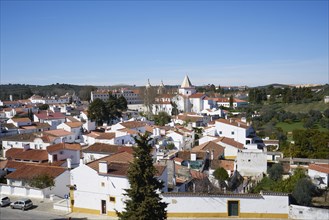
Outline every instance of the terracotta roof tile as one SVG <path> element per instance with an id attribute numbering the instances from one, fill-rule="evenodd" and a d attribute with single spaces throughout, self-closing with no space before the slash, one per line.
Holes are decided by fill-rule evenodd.
<path id="1" fill-rule="evenodd" d="M 83 150 L 83 152 L 103 153 L 109 153 L 109 154 L 113 153 L 117 153 L 122 146 L 123 148 L 123 145 L 113 145 L 101 143 L 94 143 L 94 144 Z"/>
<path id="2" fill-rule="evenodd" d="M 27 180 L 31 179 L 36 176 L 46 174 L 50 176 L 55 178 L 61 174 L 66 171 L 66 168 L 56 166 L 40 165 L 29 163 L 31 164 L 26 164 L 13 172 L 4 177 L 10 179 L 23 180 Z"/>
<path id="3" fill-rule="evenodd" d="M 81 150 L 81 145 L 79 144 L 63 143 L 59 143 L 57 144 L 52 145 L 48 146 L 47 147 L 47 152 L 51 153 L 56 151 L 63 150 L 70 150 L 77 151 Z"/>
<path id="4" fill-rule="evenodd" d="M 49 110 L 48 114 L 46 111 L 45 111 L 35 114 L 36 117 L 40 119 L 47 120 L 65 119 L 65 115 L 59 112 L 50 112 Z"/>
<path id="5" fill-rule="evenodd" d="M 309 164 L 309 169 L 324 173 L 329 174 L 329 164 Z"/>
<path id="6" fill-rule="evenodd" d="M 87 165 L 93 169 L 97 171 L 99 170 L 99 161 L 106 161 L 108 165 L 114 162 L 119 163 L 124 163 L 128 164 L 133 161 L 133 155 L 129 153 L 125 152 L 120 152 L 109 156 L 104 157 L 94 161 L 90 162 L 85 165 Z"/>
<path id="7" fill-rule="evenodd" d="M 114 132 L 110 132 L 108 133 L 98 133 L 98 136 L 94 139 L 105 139 L 110 140 L 116 137 L 115 133 Z"/>
<path id="8" fill-rule="evenodd" d="M 46 150 L 41 150 L 31 149 L 27 150 L 16 148 L 11 148 L 6 151 L 6 155 L 5 155 L 7 159 L 15 160 L 23 160 L 42 161 L 47 161 L 48 159 L 48 154 Z"/>
<path id="9" fill-rule="evenodd" d="M 135 121 L 126 121 L 128 122 L 124 122 L 120 123 L 121 125 L 127 128 L 131 128 L 129 129 L 143 127 L 147 124 L 145 122 Z"/>
<path id="10" fill-rule="evenodd" d="M 128 128 L 124 128 L 122 129 L 118 129 L 118 131 L 125 132 L 132 135 L 137 135 L 139 132 L 136 131 Z"/>
<path id="11" fill-rule="evenodd" d="M 58 129 L 54 130 L 44 131 L 44 133 L 54 136 L 59 137 L 71 135 L 74 133 L 70 132 L 69 132 L 62 129 Z"/>
<path id="12" fill-rule="evenodd" d="M 207 96 L 203 93 L 196 93 L 191 95 L 190 94 L 189 98 L 201 98 L 205 96 Z"/>
<path id="13" fill-rule="evenodd" d="M 242 143 L 238 142 L 231 138 L 225 137 L 221 137 L 217 140 L 212 140 L 215 142 L 221 142 L 237 148 L 242 149 L 243 149 L 244 145 Z"/>
<path id="14" fill-rule="evenodd" d="M 216 122 L 224 123 L 230 125 L 237 127 L 245 128 L 246 129 L 250 127 L 245 123 L 241 122 L 238 122 L 233 119 L 229 120 L 231 119 L 217 119 Z"/>
<path id="15" fill-rule="evenodd" d="M 230 171 L 234 171 L 234 160 L 219 160 L 215 159 L 217 160 L 212 160 L 211 163 L 211 167 L 212 169 L 216 169 L 220 167 L 224 168 L 226 170 Z"/>
<path id="16" fill-rule="evenodd" d="M 209 151 L 209 153 L 213 152 L 213 157 L 214 159 L 218 159 L 220 156 L 224 154 L 224 147 L 212 141 L 210 141 L 198 146 L 197 146 L 192 149 L 192 152 L 196 152 L 200 151 L 204 152 Z"/>
<path id="17" fill-rule="evenodd" d="M 77 121 L 75 122 L 66 122 L 65 124 L 72 128 L 77 128 L 82 126 L 83 125 L 82 122 Z"/>
<path id="18" fill-rule="evenodd" d="M 32 121 L 28 118 L 24 117 L 25 118 L 13 118 L 11 119 L 15 122 L 30 122 Z"/>

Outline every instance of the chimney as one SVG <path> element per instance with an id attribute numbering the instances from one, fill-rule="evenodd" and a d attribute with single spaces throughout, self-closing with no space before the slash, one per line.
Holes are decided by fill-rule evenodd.
<path id="1" fill-rule="evenodd" d="M 13 101 L 13 97 L 14 96 L 10 95 L 9 96 L 10 101 Z"/>
<path id="2" fill-rule="evenodd" d="M 80 161 L 79 165 L 85 164 L 84 163 L 83 159 L 80 159 Z"/>
<path id="3" fill-rule="evenodd" d="M 71 162 L 71 158 L 67 158 L 67 168 L 70 169 L 72 168 Z"/>
<path id="4" fill-rule="evenodd" d="M 107 161 L 99 161 L 99 173 L 107 173 L 108 171 L 108 166 Z"/>

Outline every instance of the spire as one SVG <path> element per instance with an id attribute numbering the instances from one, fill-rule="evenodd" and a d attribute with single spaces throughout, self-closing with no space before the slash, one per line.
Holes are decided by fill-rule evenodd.
<path id="1" fill-rule="evenodd" d="M 150 88 L 151 86 L 149 78 L 148 80 L 148 84 L 147 82 L 146 88 Z"/>
<path id="2" fill-rule="evenodd" d="M 193 87 L 188 76 L 189 75 L 185 75 L 185 77 L 182 84 L 181 83 L 181 88 L 189 88 Z"/>
<path id="3" fill-rule="evenodd" d="M 161 82 L 160 87 L 164 87 L 163 81 L 161 79 Z"/>

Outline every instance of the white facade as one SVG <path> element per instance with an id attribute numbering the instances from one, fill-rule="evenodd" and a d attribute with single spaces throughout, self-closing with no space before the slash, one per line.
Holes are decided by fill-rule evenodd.
<path id="1" fill-rule="evenodd" d="M 11 148 L 24 148 L 37 149 L 41 149 L 45 150 L 48 145 L 49 147 L 50 143 L 46 142 L 45 142 L 40 138 L 36 138 L 32 141 L 17 141 L 13 140 L 13 141 L 8 140 L 4 140 L 2 141 L 2 145 L 4 149 L 4 155 L 6 151 Z"/>
<path id="2" fill-rule="evenodd" d="M 246 145 L 246 144 L 250 144 L 252 140 L 251 138 L 248 138 L 248 135 L 255 131 L 250 127 L 243 126 L 241 122 L 241 125 L 240 122 L 235 123 L 230 119 L 225 121 L 227 121 L 227 123 L 223 123 L 222 121 L 218 120 L 216 120 L 215 124 L 217 132 L 219 136 L 223 136 L 225 137 L 232 138 L 236 141 Z"/>
<path id="3" fill-rule="evenodd" d="M 261 150 L 249 150 L 243 149 L 245 150 L 238 151 L 235 163 L 235 167 L 236 167 L 238 172 L 243 176 L 257 176 L 268 173 L 267 172 L 267 154 Z"/>
<path id="4" fill-rule="evenodd" d="M 209 194 L 197 195 L 189 193 L 169 193 L 167 194 L 163 194 L 164 201 L 168 203 L 167 211 L 168 213 L 168 217 L 177 218 L 225 218 L 236 217 L 245 219 L 246 218 L 266 218 L 270 219 L 277 218 L 288 218 L 289 210 L 289 200 L 288 195 L 282 194 L 266 194 L 264 193 L 259 195 L 233 194 L 207 195 Z M 235 203 L 237 214 L 230 215 L 229 209 L 230 203 Z"/>
<path id="5" fill-rule="evenodd" d="M 67 123 L 63 123 L 59 125 L 58 124 L 57 129 L 62 129 L 69 132 L 73 133 L 74 135 L 75 140 L 79 140 L 81 136 L 82 132 L 81 133 L 82 123 L 81 126 L 77 127 L 72 127 L 66 124 Z"/>
<path id="6" fill-rule="evenodd" d="M 97 171 L 82 163 L 79 167 L 71 171 L 71 185 L 76 185 L 76 189 L 77 190 L 73 191 L 74 197 L 74 206 L 73 211 L 83 212 L 87 212 L 95 214 L 102 214 L 102 199 L 104 204 L 106 205 L 106 214 L 111 216 L 115 216 L 115 210 L 122 211 L 124 208 L 124 200 L 127 198 L 123 195 L 126 189 L 130 187 L 129 182 L 126 176 L 103 175 L 98 173 Z M 158 179 L 162 180 L 167 182 L 167 172 L 166 169 Z M 84 178 L 88 175 L 88 181 Z M 165 188 L 167 185 L 165 183 Z"/>

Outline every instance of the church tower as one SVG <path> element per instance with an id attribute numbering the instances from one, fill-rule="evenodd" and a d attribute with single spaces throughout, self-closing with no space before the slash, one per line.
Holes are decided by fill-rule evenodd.
<path id="1" fill-rule="evenodd" d="M 178 93 L 184 96 L 189 96 L 196 93 L 196 89 L 195 88 L 191 83 L 189 77 L 186 75 L 182 83 L 180 88 L 179 89 Z"/>

